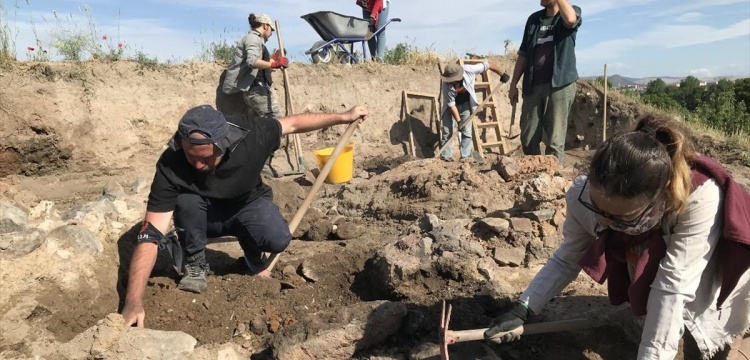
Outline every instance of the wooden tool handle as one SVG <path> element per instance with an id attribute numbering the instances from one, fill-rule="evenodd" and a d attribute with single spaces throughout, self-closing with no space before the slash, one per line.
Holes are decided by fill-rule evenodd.
<path id="1" fill-rule="evenodd" d="M 520 335 L 529 335 L 546 333 L 563 331 L 578 330 L 591 328 L 596 326 L 596 323 L 588 319 L 574 319 L 570 320 L 566 320 L 542 323 L 530 324 L 524 325 L 511 331 L 499 333 L 492 338 L 499 338 L 509 333 L 516 333 Z M 461 342 L 484 340 L 484 332 L 489 329 L 483 329 L 458 331 L 446 331 L 446 339 L 449 344 Z"/>
<path id="2" fill-rule="evenodd" d="M 342 153 L 350 138 L 363 119 L 360 118 L 349 124 L 347 128 L 324 166 L 317 177 L 312 187 L 306 196 L 302 204 L 289 224 L 289 229 L 290 233 L 294 233 L 302 218 L 311 204 L 325 179 L 330 172 L 338 156 Z M 278 261 L 279 254 L 277 253 L 271 255 L 267 266 L 265 270 L 270 272 Z"/>

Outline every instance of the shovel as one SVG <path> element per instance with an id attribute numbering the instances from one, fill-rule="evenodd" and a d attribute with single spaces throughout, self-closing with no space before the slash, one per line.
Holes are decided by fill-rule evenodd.
<path id="1" fill-rule="evenodd" d="M 350 123 L 345 132 L 342 136 L 331 155 L 317 177 L 312 187 L 306 196 L 302 204 L 295 214 L 289 225 L 289 229 L 290 233 L 294 233 L 302 218 L 314 199 L 323 182 L 330 172 L 336 160 L 343 151 L 353 133 L 363 120 L 362 118 Z M 264 278 L 271 278 L 271 273 L 279 258 L 280 253 L 272 253 L 269 257 L 265 267 L 258 275 Z"/>
<path id="2" fill-rule="evenodd" d="M 452 306 L 449 305 L 446 315 L 445 301 L 443 301 L 441 315 L 441 321 L 439 327 L 441 360 L 449 360 L 448 346 L 456 343 L 472 341 L 485 340 L 484 333 L 488 328 L 472 330 L 455 331 L 449 330 L 449 324 L 452 310 Z M 523 325 L 513 330 L 496 334 L 493 338 L 499 338 L 509 333 L 515 333 L 519 335 L 529 335 L 563 331 L 588 329 L 600 326 L 603 324 L 583 318 L 581 319 L 575 319 L 533 324 Z"/>
<path id="3" fill-rule="evenodd" d="M 517 103 L 512 104 L 511 121 L 509 131 L 509 135 L 505 138 L 507 139 L 511 139 L 511 140 L 516 138 L 520 135 L 520 131 L 518 134 L 513 135 L 512 136 L 514 127 L 516 115 L 516 107 Z"/>
<path id="4" fill-rule="evenodd" d="M 297 169 L 283 174 L 284 175 L 288 175 L 303 174 L 305 170 L 304 162 L 302 156 L 301 142 L 298 134 L 290 134 L 293 143 L 297 160 Z M 284 82 L 284 87 L 286 110 L 286 116 L 294 115 L 294 109 L 291 97 L 291 87 L 286 69 L 283 66 L 281 69 Z M 283 43 L 279 21 L 276 21 L 275 23 L 280 55 L 285 57 L 285 50 Z"/>

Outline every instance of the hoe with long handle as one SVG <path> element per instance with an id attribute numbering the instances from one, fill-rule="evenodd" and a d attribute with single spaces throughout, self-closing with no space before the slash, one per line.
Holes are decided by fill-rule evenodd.
<path id="1" fill-rule="evenodd" d="M 281 68 L 284 84 L 286 110 L 286 116 L 290 116 L 294 114 L 294 109 L 291 97 L 291 84 L 290 84 L 286 68 Z M 301 142 L 298 134 L 290 134 L 295 150 L 295 154 L 297 158 L 297 168 L 296 172 L 291 172 L 294 174 L 299 174 L 304 173 L 305 168 L 302 156 Z M 280 56 L 285 57 L 285 49 L 283 45 L 283 41 L 279 21 L 275 22 Z"/>
<path id="2" fill-rule="evenodd" d="M 448 346 L 456 343 L 481 340 L 486 340 L 483 335 L 487 328 L 483 329 L 456 331 L 449 330 L 449 325 L 452 309 L 450 305 L 446 313 L 445 301 L 443 301 L 442 307 L 440 327 L 440 348 L 441 360 L 449 360 Z M 599 326 L 602 324 L 586 319 L 574 319 L 570 320 L 566 320 L 543 323 L 531 324 L 524 325 L 511 331 L 499 333 L 492 338 L 499 338 L 509 333 L 515 333 L 519 335 L 529 335 L 563 331 L 587 329 Z"/>
<path id="3" fill-rule="evenodd" d="M 289 224 L 289 229 L 290 233 L 294 233 L 302 218 L 311 204 L 325 179 L 330 172 L 338 156 L 342 153 L 350 138 L 363 119 L 359 119 L 349 124 L 346 130 L 339 141 L 331 155 L 317 177 L 312 187 L 306 196 L 302 204 Z M 271 278 L 271 272 L 278 261 L 279 257 L 278 252 L 270 255 L 269 259 L 264 270 L 259 273 L 260 277 Z"/>

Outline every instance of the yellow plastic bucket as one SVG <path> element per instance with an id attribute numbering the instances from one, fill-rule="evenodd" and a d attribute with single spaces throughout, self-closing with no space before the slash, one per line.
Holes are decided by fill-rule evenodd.
<path id="1" fill-rule="evenodd" d="M 353 165 L 354 145 L 350 143 L 346 146 L 338 157 L 325 180 L 325 182 L 332 184 L 336 184 L 345 182 L 351 180 L 353 176 Z M 314 152 L 319 168 L 321 171 L 334 151 L 334 147 L 327 148 L 316 150 Z"/>

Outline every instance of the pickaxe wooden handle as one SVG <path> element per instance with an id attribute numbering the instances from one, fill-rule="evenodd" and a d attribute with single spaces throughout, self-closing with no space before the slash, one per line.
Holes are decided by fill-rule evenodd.
<path id="1" fill-rule="evenodd" d="M 336 160 L 343 151 L 348 143 L 351 136 L 364 119 L 359 119 L 347 125 L 348 126 L 325 165 L 321 170 L 314 183 L 300 207 L 289 224 L 289 229 L 290 233 L 294 233 L 302 218 L 311 204 L 327 176 L 330 172 Z M 265 268 L 259 275 L 263 277 L 270 277 L 271 272 L 278 261 L 279 257 L 279 253 L 274 253 L 269 256 L 269 260 L 266 264 Z"/>
<path id="2" fill-rule="evenodd" d="M 484 333 L 489 328 L 471 330 L 453 331 L 449 329 L 449 325 L 452 309 L 450 305 L 446 314 L 445 302 L 443 302 L 441 317 L 442 316 L 439 330 L 441 334 L 440 343 L 441 360 L 449 360 L 448 345 L 463 342 L 485 340 Z M 558 321 L 523 325 L 510 331 L 496 334 L 493 338 L 499 338 L 509 333 L 514 333 L 520 335 L 529 335 L 572 330 L 578 330 L 592 328 L 602 324 L 583 318 L 581 319 L 564 320 Z"/>

